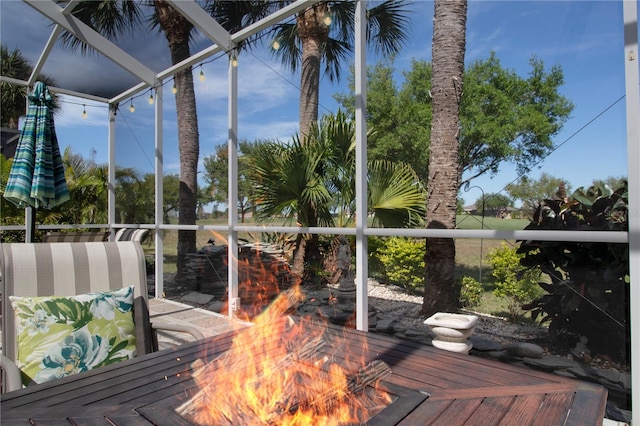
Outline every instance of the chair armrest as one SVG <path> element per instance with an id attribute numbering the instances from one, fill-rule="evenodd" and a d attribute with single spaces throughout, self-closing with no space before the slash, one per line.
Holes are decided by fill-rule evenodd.
<path id="1" fill-rule="evenodd" d="M 21 374 L 19 368 L 8 358 L 1 354 L 0 355 L 0 368 L 2 371 L 2 393 L 9 392 L 22 388 Z"/>
<path id="2" fill-rule="evenodd" d="M 203 334 L 198 330 L 196 328 L 182 325 L 171 324 L 161 323 L 152 323 L 152 328 L 158 330 L 181 332 L 190 334 L 196 339 L 194 340 L 199 340 L 205 338 L 204 334 Z"/>

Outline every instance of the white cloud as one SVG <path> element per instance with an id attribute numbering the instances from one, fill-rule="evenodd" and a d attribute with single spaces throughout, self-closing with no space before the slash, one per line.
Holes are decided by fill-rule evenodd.
<path id="1" fill-rule="evenodd" d="M 251 141 L 258 139 L 277 139 L 283 141 L 289 140 L 298 130 L 299 125 L 299 121 L 284 120 L 280 121 L 270 121 L 266 123 L 247 123 L 239 126 L 239 138 Z"/>

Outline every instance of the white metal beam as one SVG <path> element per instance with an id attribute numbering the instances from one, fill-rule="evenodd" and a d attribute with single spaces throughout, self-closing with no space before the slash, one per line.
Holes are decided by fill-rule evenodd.
<path id="1" fill-rule="evenodd" d="M 163 212 L 163 178 L 164 174 L 163 167 L 163 103 L 164 99 L 163 90 L 163 86 L 160 84 L 156 90 L 155 117 L 155 213 L 154 217 L 155 255 L 155 297 L 161 298 L 164 297 L 164 233 L 159 227 L 164 221 Z"/>
<path id="2" fill-rule="evenodd" d="M 34 85 L 51 51 L 52 51 L 59 34 L 61 33 L 62 29 L 59 25 L 55 25 L 55 26 L 38 60 L 34 66 L 31 74 L 28 81 L 28 86 L 30 87 Z"/>
<path id="3" fill-rule="evenodd" d="M 116 223 L 115 217 L 116 207 L 116 197 L 115 192 L 116 182 L 115 178 L 116 140 L 116 128 L 117 104 L 109 104 L 108 143 L 107 155 L 108 159 L 108 190 L 107 195 L 108 203 L 107 207 L 108 221 L 109 226 Z M 115 232 L 111 231 L 111 240 L 115 242 Z"/>
<path id="4" fill-rule="evenodd" d="M 317 0 L 298 0 L 263 19 L 231 35 L 231 45 L 235 45 L 248 38 L 292 15 L 317 3 Z M 226 51 L 222 46 L 215 44 L 192 55 L 188 58 L 157 73 L 157 79 L 164 80 L 171 77 L 178 72 L 201 62 L 217 53 Z M 146 89 L 149 85 L 140 84 L 112 98 L 110 102 L 120 102 Z"/>
<path id="5" fill-rule="evenodd" d="M 356 190 L 356 326 L 358 330 L 368 331 L 368 243 L 365 231 L 367 224 L 368 213 L 367 178 L 367 129 L 366 118 L 367 114 L 366 99 L 367 80 L 366 67 L 366 5 L 364 1 L 358 0 L 356 4 L 355 15 L 355 90 L 356 112 L 355 116 L 356 158 L 356 169 L 355 174 Z"/>
<path id="6" fill-rule="evenodd" d="M 54 86 L 48 86 L 49 90 L 54 93 L 59 94 L 63 94 L 80 98 L 94 101 L 98 102 L 109 103 L 109 99 L 93 95 L 88 94 L 65 89 Z M 26 81 L 17 79 L 9 77 L 0 76 L 0 80 L 5 82 L 22 86 L 27 86 L 30 84 Z"/>
<path id="7" fill-rule="evenodd" d="M 300 11 L 310 7 L 320 1 L 316 0 L 299 0 L 282 8 L 263 19 L 231 35 L 232 41 L 236 44 L 263 30 Z"/>
<path id="8" fill-rule="evenodd" d="M 631 404 L 633 420 L 633 424 L 639 424 L 640 412 L 640 285 L 640 124 L 637 119 L 640 115 L 640 87 L 638 47 L 638 14 L 636 1 L 623 1 L 625 82 L 626 88 L 626 112 L 628 167 L 628 226 L 630 277 L 630 326 L 631 364 Z"/>
<path id="9" fill-rule="evenodd" d="M 238 72 L 237 67 L 233 66 L 232 61 L 229 59 L 228 72 L 228 202 L 228 266 L 228 316 L 234 317 L 239 309 L 241 302 L 238 297 L 239 293 L 238 254 L 238 233 L 235 229 L 238 219 L 238 115 Z"/>
<path id="10" fill-rule="evenodd" d="M 198 29 L 226 52 L 230 51 L 233 47 L 230 34 L 214 19 L 203 10 L 202 7 L 192 0 L 169 0 L 173 8 L 177 10 Z"/>
<path id="11" fill-rule="evenodd" d="M 22 0 L 27 4 L 53 22 L 59 25 L 94 49 L 101 53 L 110 59 L 115 63 L 149 85 L 154 86 L 156 77 L 154 72 L 114 44 L 92 29 L 80 20 L 71 15 L 65 15 L 62 8 L 57 5 L 54 1 L 50 0 L 45 1 L 41 0 Z"/>

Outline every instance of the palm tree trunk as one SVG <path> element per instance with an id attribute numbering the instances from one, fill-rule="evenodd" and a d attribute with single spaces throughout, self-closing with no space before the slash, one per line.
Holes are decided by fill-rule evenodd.
<path id="1" fill-rule="evenodd" d="M 460 178 L 460 169 L 458 157 L 459 137 L 459 110 L 462 93 L 462 81 L 464 66 L 466 17 L 467 5 L 466 0 L 436 0 L 434 6 L 434 30 L 432 50 L 433 79 L 432 90 L 432 104 L 433 108 L 430 152 L 427 211 L 427 229 L 454 229 L 456 224 L 456 204 Z M 423 314 L 430 315 L 440 311 L 456 312 L 459 304 L 460 286 L 455 281 L 455 244 L 453 239 L 443 238 L 428 238 L 426 244 L 426 257 L 425 292 L 422 309 Z"/>
<path id="2" fill-rule="evenodd" d="M 321 49 L 328 37 L 328 28 L 323 22 L 323 18 L 326 11 L 326 4 L 320 3 L 298 14 L 297 19 L 298 35 L 302 43 L 301 83 L 300 92 L 300 133 L 302 142 L 308 134 L 311 123 L 317 121 L 318 114 L 321 56 Z"/>
<path id="3" fill-rule="evenodd" d="M 197 207 L 197 168 L 199 156 L 199 137 L 195 94 L 191 67 L 174 75 L 174 82 L 177 88 L 176 103 L 178 130 L 178 142 L 180 161 L 179 218 L 179 224 L 192 225 L 196 223 Z M 171 54 L 172 65 L 190 57 L 189 35 L 193 25 L 167 3 L 160 0 L 154 2 L 160 26 L 163 30 L 168 41 Z M 177 253 L 177 280 L 181 282 L 185 272 L 186 260 L 186 254 L 196 251 L 196 231 L 179 231 Z"/>

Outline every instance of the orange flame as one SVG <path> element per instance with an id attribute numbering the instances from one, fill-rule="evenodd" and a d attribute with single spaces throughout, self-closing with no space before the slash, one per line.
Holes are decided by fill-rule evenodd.
<path id="1" fill-rule="evenodd" d="M 254 324 L 236 335 L 229 350 L 210 364 L 196 369 L 194 376 L 199 389 L 197 394 L 176 410 L 179 414 L 200 425 L 222 425 L 273 424 L 290 426 L 299 425 L 333 425 L 363 423 L 370 414 L 366 398 L 358 398 L 350 387 L 353 380 L 343 366 L 331 354 L 334 347 L 345 343 L 325 339 L 324 327 L 312 326 L 310 322 L 281 316 L 293 305 L 301 301 L 303 296 L 297 286 L 279 296 L 267 309 L 254 320 Z M 384 405 L 389 404 L 389 398 L 385 397 Z M 340 351 L 341 356 L 349 351 Z"/>
<path id="2" fill-rule="evenodd" d="M 243 303 L 244 313 L 254 324 L 237 332 L 229 350 L 207 365 L 195 364 L 193 376 L 198 387 L 198 392 L 176 410 L 179 414 L 200 425 L 239 425 L 268 424 L 288 426 L 305 425 L 334 425 L 364 423 L 372 413 L 379 411 L 391 402 L 390 396 L 382 391 L 373 397 L 353 392 L 353 373 L 364 364 L 363 359 L 366 348 L 361 347 L 351 351 L 343 338 L 335 333 L 326 333 L 327 328 L 309 320 L 286 317 L 305 299 L 298 282 L 283 285 L 279 280 L 282 264 L 277 262 L 261 263 L 261 256 L 238 257 L 239 296 Z M 246 301 L 252 301 L 248 307 Z"/>

